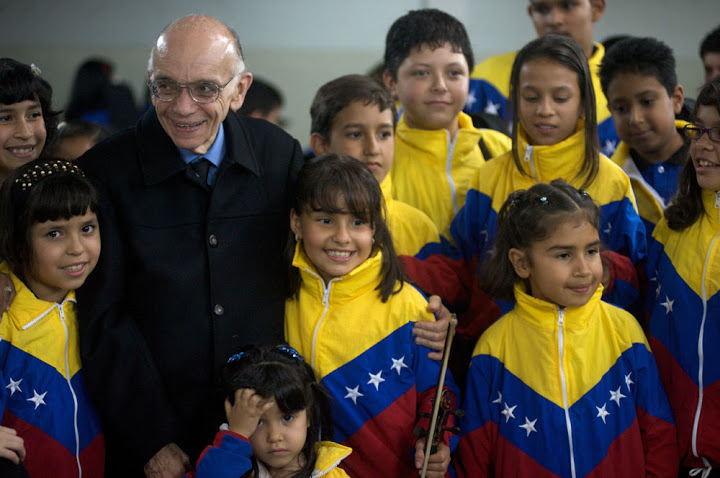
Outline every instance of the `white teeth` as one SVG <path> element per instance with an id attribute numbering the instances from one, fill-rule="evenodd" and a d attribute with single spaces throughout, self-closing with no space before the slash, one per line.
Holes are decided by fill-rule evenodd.
<path id="1" fill-rule="evenodd" d="M 350 252 L 334 251 L 327 251 L 328 255 L 335 257 L 346 258 L 350 256 L 351 254 Z"/>
<path id="2" fill-rule="evenodd" d="M 23 148 L 9 148 L 12 153 L 19 154 L 26 154 L 32 152 L 34 148 L 32 147 L 27 147 Z"/>
<path id="3" fill-rule="evenodd" d="M 76 272 L 82 270 L 82 268 L 85 266 L 81 264 L 82 265 L 69 266 L 65 267 L 66 270 L 70 272 Z"/>
<path id="4" fill-rule="evenodd" d="M 178 127 L 187 129 L 195 127 L 201 124 L 201 122 L 193 124 L 176 124 Z"/>
<path id="5" fill-rule="evenodd" d="M 701 160 L 697 162 L 700 167 L 715 167 L 719 166 L 715 164 L 705 160 Z"/>

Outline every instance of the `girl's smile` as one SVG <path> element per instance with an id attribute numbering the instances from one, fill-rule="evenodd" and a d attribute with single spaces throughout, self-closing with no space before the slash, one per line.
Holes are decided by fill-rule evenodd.
<path id="1" fill-rule="evenodd" d="M 315 211 L 308 208 L 299 215 L 293 210 L 291 214 L 291 228 L 301 242 L 306 254 L 326 283 L 331 279 L 348 274 L 368 258 L 372 252 L 374 229 L 367 220 L 355 216 L 347 211 L 347 207 L 343 197 L 339 197 L 337 207 L 340 212 L 329 213 L 322 211 Z"/>

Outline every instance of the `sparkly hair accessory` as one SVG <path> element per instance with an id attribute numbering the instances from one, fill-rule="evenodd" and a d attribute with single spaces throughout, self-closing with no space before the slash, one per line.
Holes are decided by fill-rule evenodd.
<path id="1" fill-rule="evenodd" d="M 85 178 L 84 172 L 75 164 L 69 161 L 63 160 L 50 160 L 48 161 L 42 161 L 29 167 L 21 176 L 15 179 L 14 183 L 23 191 L 27 191 L 42 180 L 55 174 L 66 173 L 75 174 Z"/>
<path id="2" fill-rule="evenodd" d="M 538 198 L 541 203 L 543 204 L 547 204 L 548 202 L 548 198 L 546 196 L 542 196 Z"/>
<path id="3" fill-rule="evenodd" d="M 241 359 L 247 354 L 245 352 L 241 352 L 231 355 L 227 361 L 227 363 L 230 363 Z"/>
<path id="4" fill-rule="evenodd" d="M 37 67 L 34 63 L 30 63 L 30 68 L 33 73 L 36 77 L 39 77 L 41 74 L 42 73 L 39 67 Z"/>
<path id="5" fill-rule="evenodd" d="M 589 198 L 590 196 L 585 189 L 580 189 L 579 192 L 583 198 Z"/>

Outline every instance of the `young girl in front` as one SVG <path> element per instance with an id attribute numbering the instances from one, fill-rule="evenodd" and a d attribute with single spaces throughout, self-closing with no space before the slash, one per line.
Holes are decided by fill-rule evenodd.
<path id="1" fill-rule="evenodd" d="M 495 247 L 484 271 L 485 285 L 492 296 L 515 301 L 514 308 L 485 331 L 475 347 L 468 375 L 457 467 L 461 477 L 535 477 L 539 476 L 576 477 L 677 477 L 676 438 L 672 415 L 655 363 L 640 325 L 632 315 L 600 300 L 602 293 L 599 224 L 600 211 L 588 193 L 559 180 L 512 193 L 499 211 L 499 231 Z"/>
<path id="2" fill-rule="evenodd" d="M 417 425 L 427 430 L 428 419 L 419 414 L 430 413 L 441 364 L 427 358 L 428 349 L 414 343 L 412 330 L 415 319 L 434 320 L 426 310 L 427 302 L 421 293 L 406 282 L 383 216 L 383 200 L 379 185 L 368 168 L 351 157 L 328 154 L 307 162 L 299 174 L 295 201 L 292 206 L 290 225 L 295 237 L 291 274 L 291 294 L 286 303 L 285 338 L 308 360 L 332 398 L 335 441 L 351 447 L 354 452 L 340 465 L 353 477 L 383 476 L 402 477 L 416 476 L 423 463 L 425 438 L 417 439 L 413 432 Z M 428 477 L 443 477 L 449 463 L 448 443 L 443 443 L 429 459 Z M 445 384 L 454 392 L 455 387 L 450 377 Z"/>
<path id="3" fill-rule="evenodd" d="M 691 476 L 716 477 L 720 465 L 720 304 L 720 78 L 704 85 L 697 97 L 692 122 L 683 129 L 690 140 L 690 157 L 681 174 L 677 197 L 667 209 L 649 241 L 647 273 L 650 285 L 646 303 L 649 319 L 648 334 L 677 423 L 680 461 L 684 469 L 680 477 L 695 469 Z"/>
<path id="4" fill-rule="evenodd" d="M 309 478 L 319 476 L 334 478 L 348 477 L 338 465 L 352 452 L 350 448 L 320 439 L 332 435 L 332 421 L 329 402 L 325 390 L 316 380 L 313 370 L 293 348 L 282 346 L 259 348 L 252 346 L 230 357 L 222 372 L 222 381 L 228 398 L 224 404 L 228 421 L 227 428 L 216 435 L 213 445 L 206 448 L 198 461 L 195 478 L 252 476 L 256 478 Z"/>
<path id="5" fill-rule="evenodd" d="M 512 151 L 487 162 L 479 171 L 467 195 L 465 204 L 452 222 L 451 234 L 458 250 L 446 252 L 442 269 L 434 262 L 425 267 L 416 260 L 408 267 L 408 274 L 421 288 L 450 302 L 469 304 L 458 325 L 458 338 L 468 337 L 470 350 L 481 333 L 502 314 L 501 305 L 484 294 L 475 269 L 485 259 L 488 247 L 497 235 L 497 212 L 511 192 L 561 178 L 576 187 L 586 189 L 601 207 L 599 237 L 610 250 L 602 253 L 609 266 L 604 280 L 606 300 L 627 307 L 639 298 L 633 265 L 646 256 L 646 241 L 644 227 L 638 215 L 630 181 L 625 173 L 609 159 L 599 152 L 595 96 L 587 59 L 577 44 L 569 37 L 549 34 L 532 41 L 518 52 L 511 71 L 510 98 L 512 106 Z M 462 363 L 466 368 L 468 356 Z M 614 253 L 624 254 L 628 259 Z"/>
<path id="6" fill-rule="evenodd" d="M 90 401 L 81 369 L 78 341 L 78 329 L 74 290 L 82 285 L 97 263 L 100 251 L 100 238 L 96 214 L 99 204 L 96 192 L 81 170 L 70 161 L 42 159 L 20 166 L 6 178 L 0 190 L 0 254 L 4 259 L 0 271 L 10 276 L 17 294 L 9 310 L 3 314 L 0 324 L 0 407 L 2 414 L 0 434 L 15 435 L 23 439 L 24 454 L 23 464 L 31 476 L 77 477 L 84 476 L 102 476 L 104 468 L 104 442 L 97 415 Z M 23 453 L 19 448 L 0 448 L 0 455 L 16 463 Z"/>

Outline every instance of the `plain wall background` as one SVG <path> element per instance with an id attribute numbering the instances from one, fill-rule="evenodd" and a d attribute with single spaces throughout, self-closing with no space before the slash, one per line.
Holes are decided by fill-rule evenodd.
<path id="1" fill-rule="evenodd" d="M 130 83 L 139 103 L 146 97 L 145 76 L 147 60 L 152 43 L 162 29 L 174 19 L 190 13 L 203 13 L 219 18 L 237 31 L 243 46 L 247 67 L 254 75 L 268 79 L 282 90 L 286 100 L 283 116 L 288 120 L 288 131 L 306 145 L 309 137 L 309 106 L 317 88 L 327 81 L 346 73 L 365 73 L 383 58 L 385 33 L 395 19 L 412 9 L 434 7 L 442 9 L 458 17 L 468 29 L 477 62 L 491 55 L 517 49 L 536 36 L 527 12 L 528 0 L 365 0 L 361 2 L 341 0 L 206 0 L 202 2 L 186 0 L 126 0 L 112 3 L 101 0 L 69 0 L 62 2 L 47 0 L 0 0 L 0 56 L 38 65 L 54 89 L 54 107 L 59 110 L 66 105 L 75 69 L 90 56 L 106 57 L 115 63 L 117 79 Z M 694 97 L 704 77 L 697 49 L 704 35 L 720 22 L 720 5 L 717 0 L 608 0 L 605 15 L 596 25 L 596 41 L 618 33 L 657 37 L 672 47 L 676 55 L 679 79 L 688 96 Z"/>

